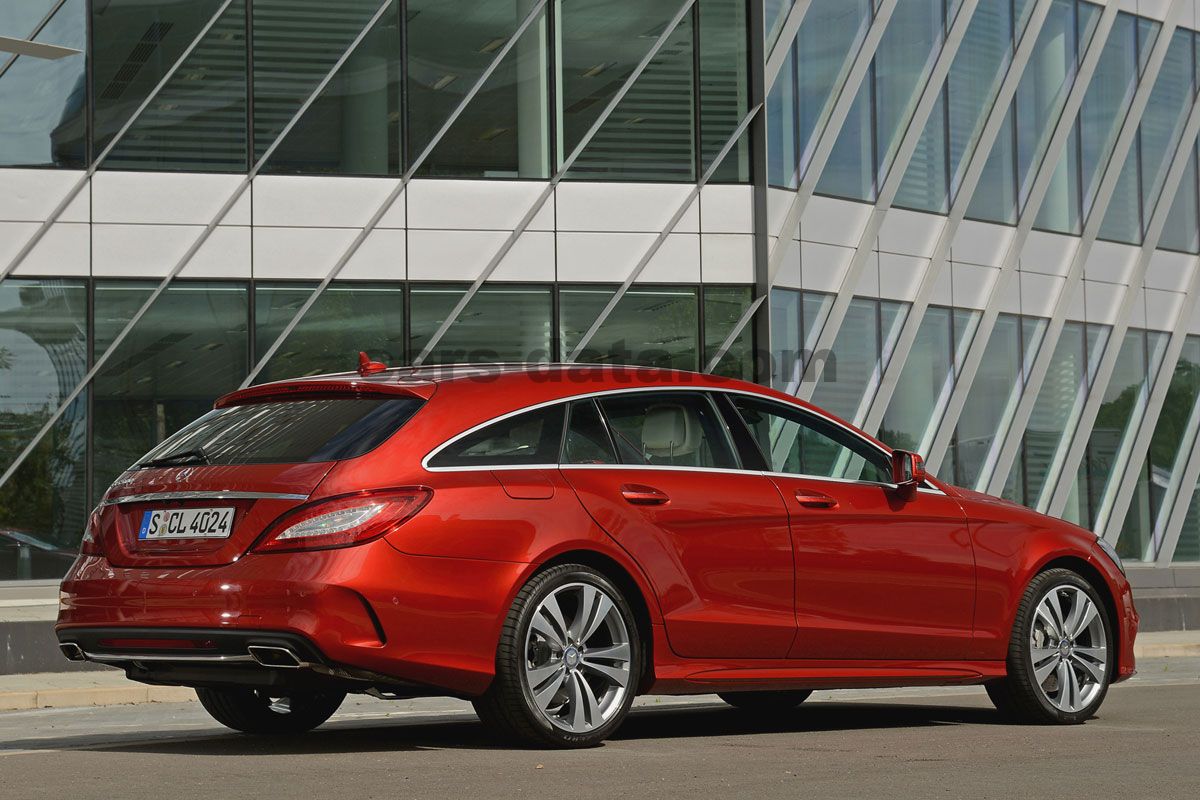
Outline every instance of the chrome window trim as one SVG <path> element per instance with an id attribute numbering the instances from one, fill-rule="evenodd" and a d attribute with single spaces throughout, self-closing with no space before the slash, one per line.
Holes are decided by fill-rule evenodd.
<path id="1" fill-rule="evenodd" d="M 214 491 L 171 491 L 142 493 L 106 499 L 101 502 L 100 506 L 108 506 L 162 500 L 221 500 L 254 499 L 287 500 L 305 501 L 310 498 L 307 494 L 218 490 Z"/>
<path id="2" fill-rule="evenodd" d="M 429 473 L 507 469 L 538 469 L 580 466 L 574 465 L 553 464 L 456 466 L 452 467 L 431 467 L 429 462 L 443 450 L 463 438 L 493 424 L 501 422 L 516 415 L 539 410 L 558 404 L 564 404 L 585 399 L 643 392 L 659 392 L 688 391 L 706 393 L 721 393 L 745 396 L 777 404 L 820 419 L 854 436 L 889 459 L 892 452 L 872 440 L 865 434 L 818 410 L 800 405 L 794 400 L 788 401 L 778 399 L 766 394 L 740 389 L 724 387 L 697 386 L 693 384 L 678 385 L 659 385 L 600 390 L 536 403 L 489 419 L 455 435 L 434 448 L 421 459 L 421 467 Z M 642 468 L 637 465 L 613 465 L 625 468 Z M 867 482 L 872 485 L 893 486 L 896 484 Z M 733 472 L 757 472 L 750 469 L 740 469 Z M 683 469 L 661 465 L 654 465 L 662 468 Z M 818 476 L 802 476 L 822 479 Z"/>

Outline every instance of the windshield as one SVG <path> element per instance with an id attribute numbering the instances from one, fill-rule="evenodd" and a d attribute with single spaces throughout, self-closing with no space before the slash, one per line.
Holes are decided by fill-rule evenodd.
<path id="1" fill-rule="evenodd" d="M 190 464 L 231 465 L 316 462 L 342 460 L 357 457 L 373 449 L 394 434 L 425 402 L 417 398 L 348 398 L 344 397 L 249 404 L 213 410 L 172 435 L 138 462 L 137 467 L 178 466 Z"/>

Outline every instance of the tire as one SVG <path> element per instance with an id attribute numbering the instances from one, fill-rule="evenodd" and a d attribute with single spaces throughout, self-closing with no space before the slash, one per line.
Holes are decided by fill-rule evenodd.
<path id="1" fill-rule="evenodd" d="M 1016 721 L 1038 724 L 1080 724 L 1093 717 L 1105 698 L 1112 676 L 1115 652 L 1112 622 L 1102 599 L 1092 585 L 1075 572 L 1056 568 L 1041 573 L 1031 581 L 1020 602 L 1011 635 L 1006 663 L 1007 677 L 985 684 L 989 697 L 1002 714 Z"/>
<path id="2" fill-rule="evenodd" d="M 196 692 L 202 705 L 215 720 L 228 727 L 241 732 L 262 735 L 292 735 L 304 733 L 322 724 L 334 714 L 345 698 L 345 694 L 336 692 L 301 692 L 282 697 L 263 690 L 247 688 L 197 688 Z"/>
<path id="3" fill-rule="evenodd" d="M 783 713 L 793 710 L 805 701 L 812 694 L 811 690 L 782 690 L 780 691 L 757 691 L 718 693 L 718 697 L 726 703 L 740 710 L 757 714 L 770 714 Z"/>
<path id="4" fill-rule="evenodd" d="M 485 694 L 473 701 L 477 714 L 492 731 L 504 741 L 554 748 L 595 747 L 615 731 L 627 715 L 642 673 L 643 649 L 635 616 L 627 600 L 611 581 L 595 569 L 579 564 L 555 566 L 534 576 L 517 595 L 503 625 L 497 650 L 495 678 Z"/>

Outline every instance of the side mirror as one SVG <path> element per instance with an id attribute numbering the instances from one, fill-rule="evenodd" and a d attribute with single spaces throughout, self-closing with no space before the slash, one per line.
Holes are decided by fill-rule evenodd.
<path id="1" fill-rule="evenodd" d="M 927 475 L 922 457 L 916 453 L 902 450 L 896 450 L 891 454 L 892 482 L 901 487 L 910 487 L 914 489 L 924 481 Z"/>

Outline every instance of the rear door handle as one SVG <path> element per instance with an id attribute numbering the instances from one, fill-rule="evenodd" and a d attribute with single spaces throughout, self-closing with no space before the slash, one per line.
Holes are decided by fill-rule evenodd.
<path id="1" fill-rule="evenodd" d="M 636 505 L 662 505 L 669 502 L 669 496 L 662 491 L 649 486 L 634 484 L 626 484 L 621 487 L 621 494 L 627 502 Z"/>
<path id="2" fill-rule="evenodd" d="M 833 497 L 820 492 L 806 489 L 797 489 L 795 492 L 795 498 L 800 505 L 807 508 L 822 508 L 831 509 L 836 508 L 838 504 L 837 500 Z"/>

